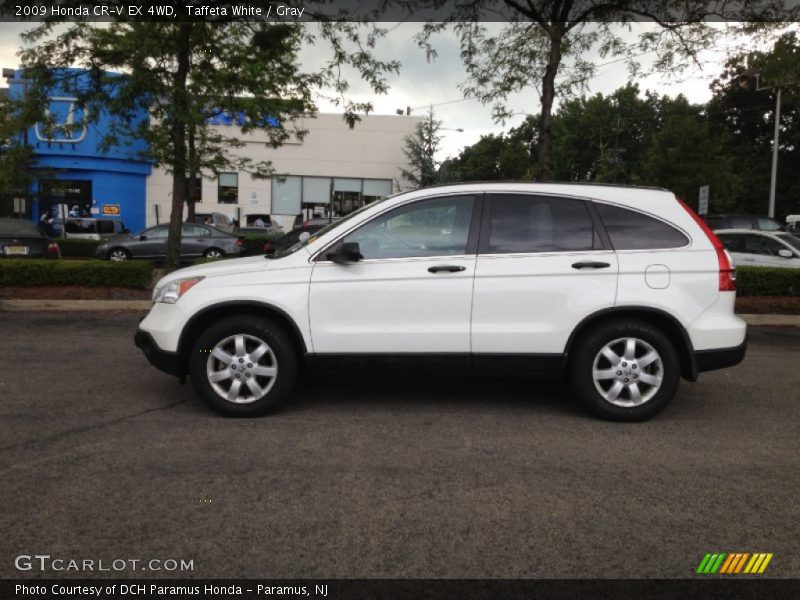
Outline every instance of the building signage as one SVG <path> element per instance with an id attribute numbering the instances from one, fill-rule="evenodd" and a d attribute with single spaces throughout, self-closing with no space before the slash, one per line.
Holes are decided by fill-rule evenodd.
<path id="1" fill-rule="evenodd" d="M 221 111 L 217 110 L 212 112 L 211 116 L 207 120 L 208 124 L 213 125 L 221 125 L 230 126 L 235 125 L 242 126 L 246 124 L 248 119 L 244 112 Z M 279 119 L 273 116 L 268 116 L 260 118 L 258 126 L 265 126 L 271 128 L 280 128 L 280 123 Z"/>
<path id="2" fill-rule="evenodd" d="M 48 127 L 38 123 L 34 126 L 35 135 L 39 141 L 53 143 L 80 143 L 87 137 L 88 127 L 86 122 L 87 112 L 83 110 L 79 121 L 76 125 L 77 98 L 71 97 L 49 97 L 50 106 L 45 109 L 45 121 Z"/>
<path id="3" fill-rule="evenodd" d="M 103 204 L 102 207 L 102 215 L 112 215 L 116 216 L 120 215 L 120 205 L 116 204 Z"/>
<path id="4" fill-rule="evenodd" d="M 704 185 L 699 188 L 698 214 L 703 215 L 708 214 L 709 200 L 709 194 L 710 186 Z"/>

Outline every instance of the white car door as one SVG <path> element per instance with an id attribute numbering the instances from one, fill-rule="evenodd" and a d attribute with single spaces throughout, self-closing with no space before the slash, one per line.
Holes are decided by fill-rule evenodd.
<path id="1" fill-rule="evenodd" d="M 594 312 L 614 306 L 617 285 L 618 265 L 616 254 L 601 238 L 598 225 L 585 202 L 581 200 L 528 194 L 493 194 L 486 197 L 474 288 L 472 324 L 472 352 L 477 354 L 559 354 L 563 352 L 569 336 L 582 319 Z"/>
<path id="2" fill-rule="evenodd" d="M 470 350 L 470 316 L 472 300 L 472 286 L 476 257 L 479 198 L 474 195 L 451 195 L 419 200 L 392 209 L 361 225 L 318 256 L 311 275 L 309 302 L 310 327 L 314 353 L 319 354 L 468 354 Z M 344 243 L 357 243 L 363 259 L 345 264 L 339 264 L 325 257 Z"/>

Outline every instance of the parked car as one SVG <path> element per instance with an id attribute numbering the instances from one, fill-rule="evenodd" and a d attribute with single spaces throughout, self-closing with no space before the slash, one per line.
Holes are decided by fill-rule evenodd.
<path id="1" fill-rule="evenodd" d="M 324 225 L 310 225 L 312 226 L 301 227 L 286 233 L 276 240 L 264 242 L 263 250 L 265 254 L 273 254 L 277 252 L 282 252 L 300 241 L 304 241 L 311 237 L 314 233 L 323 229 Z"/>
<path id="2" fill-rule="evenodd" d="M 108 238 L 120 234 L 129 233 L 122 220 L 118 219 L 96 218 L 66 218 L 65 235 L 66 238 L 87 239 L 99 240 Z M 59 217 L 49 223 L 55 235 L 61 235 L 62 221 Z"/>
<path id="3" fill-rule="evenodd" d="M 60 249 L 57 243 L 52 240 L 33 223 L 25 219 L 7 218 L 0 218 L 0 258 L 60 258 Z"/>
<path id="4" fill-rule="evenodd" d="M 743 266 L 759 266 L 800 268 L 800 238 L 786 232 L 767 232 L 739 229 L 740 230 L 718 230 L 714 232 L 731 254 L 736 265 Z"/>
<path id="5" fill-rule="evenodd" d="M 800 233 L 800 215 L 788 215 L 786 218 L 786 230 L 794 234 Z"/>
<path id="6" fill-rule="evenodd" d="M 135 258 L 163 259 L 166 255 L 168 231 L 169 226 L 165 224 L 146 229 L 138 233 L 119 236 L 109 239 L 98 247 L 96 253 L 97 258 L 119 261 Z M 241 252 L 242 243 L 239 237 L 209 226 L 186 223 L 182 225 L 181 258 L 195 258 L 199 257 L 216 258 L 227 256 L 238 256 Z"/>
<path id="7" fill-rule="evenodd" d="M 733 263 L 720 241 L 694 212 L 667 190 L 581 184 L 457 184 L 411 191 L 364 206 L 301 243 L 266 258 L 257 256 L 181 269 L 161 279 L 153 292 L 154 307 L 140 324 L 134 341 L 154 366 L 179 377 L 189 377 L 197 394 L 223 415 L 259 416 L 289 396 L 304 366 L 340 369 L 408 366 L 417 369 L 510 370 L 565 378 L 577 398 L 603 418 L 625 421 L 646 420 L 661 411 L 677 393 L 680 377 L 694 382 L 699 373 L 738 364 L 745 355 L 746 324 L 733 314 L 736 281 Z"/>
<path id="8" fill-rule="evenodd" d="M 712 230 L 733 229 L 743 229 L 769 231 L 782 231 L 784 228 L 780 222 L 768 216 L 743 214 L 731 215 L 719 214 L 721 215 L 709 215 L 704 217 L 707 224 Z"/>

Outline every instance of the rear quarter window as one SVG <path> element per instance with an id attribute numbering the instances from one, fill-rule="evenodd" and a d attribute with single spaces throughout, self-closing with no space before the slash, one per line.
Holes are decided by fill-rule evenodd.
<path id="1" fill-rule="evenodd" d="M 689 244 L 689 238 L 676 228 L 662 221 L 635 211 L 605 204 L 596 203 L 596 208 L 615 250 L 638 250 L 680 248 Z"/>

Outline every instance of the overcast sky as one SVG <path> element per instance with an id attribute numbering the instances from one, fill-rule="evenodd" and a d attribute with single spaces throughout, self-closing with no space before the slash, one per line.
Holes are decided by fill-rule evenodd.
<path id="1" fill-rule="evenodd" d="M 395 114 L 396 109 L 412 108 L 412 115 L 422 115 L 432 103 L 436 117 L 444 123 L 443 140 L 439 159 L 457 155 L 460 149 L 479 140 L 481 135 L 505 131 L 521 122 L 525 114 L 535 114 L 541 109 L 534 87 L 509 99 L 509 106 L 522 114 L 503 125 L 495 124 L 491 117 L 491 107 L 474 100 L 464 100 L 458 85 L 467 78 L 459 54 L 458 39 L 452 34 L 441 34 L 433 40 L 439 55 L 434 62 L 428 63 L 422 50 L 412 40 L 422 24 L 408 23 L 394 26 L 387 37 L 379 43 L 378 53 L 382 58 L 400 60 L 403 65 L 399 74 L 388 77 L 390 89 L 387 95 L 376 95 L 357 79 L 352 79 L 350 97 L 357 101 L 371 100 L 377 114 Z M 725 47 L 701 54 L 701 68 L 696 67 L 667 75 L 656 75 L 637 80 L 643 94 L 646 89 L 673 96 L 683 94 L 692 102 L 706 102 L 710 97 L 709 83 L 721 72 L 725 57 Z M 629 82 L 629 77 L 624 61 L 597 58 L 598 72 L 588 85 L 588 93 L 609 93 Z M 0 22 L 0 67 L 14 67 L 18 65 L 16 54 L 21 44 L 19 34 L 30 25 Z M 307 65 L 316 62 L 315 49 L 304 50 L 303 60 Z M 338 112 L 333 105 L 321 100 L 319 107 L 322 112 Z M 651 24 L 638 24 L 629 35 L 632 41 L 644 27 L 655 27 Z M 646 65 L 651 56 L 643 56 L 638 59 Z M 463 132 L 452 131 L 461 128 Z"/>

